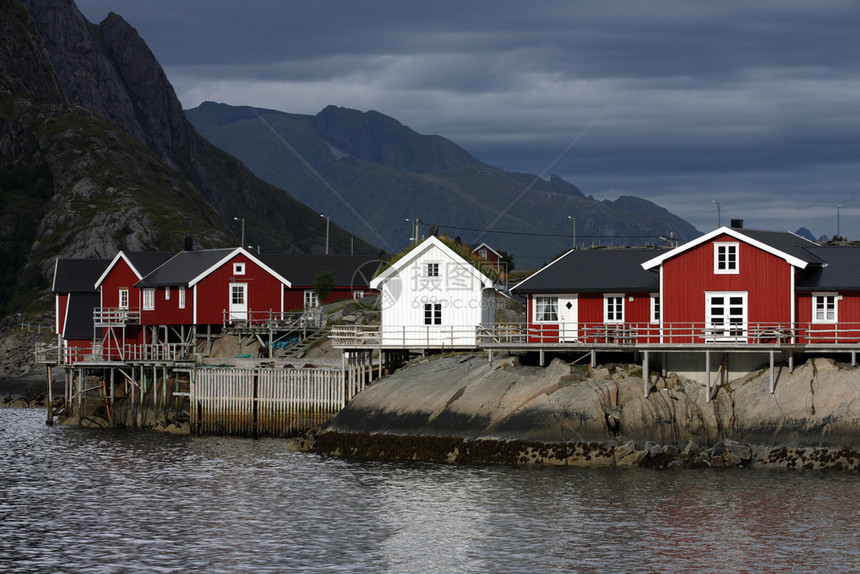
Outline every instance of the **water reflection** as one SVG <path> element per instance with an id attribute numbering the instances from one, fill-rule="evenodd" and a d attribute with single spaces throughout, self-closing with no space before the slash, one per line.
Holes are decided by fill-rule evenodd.
<path id="1" fill-rule="evenodd" d="M 743 572 L 860 571 L 860 546 L 857 533 L 859 475 L 846 473 L 612 469 L 477 467 L 347 461 L 286 452 L 284 441 L 205 437 L 180 437 L 151 433 L 45 427 L 41 411 L 1 410 L 0 421 L 0 571 L 17 572 L 452 572 Z"/>

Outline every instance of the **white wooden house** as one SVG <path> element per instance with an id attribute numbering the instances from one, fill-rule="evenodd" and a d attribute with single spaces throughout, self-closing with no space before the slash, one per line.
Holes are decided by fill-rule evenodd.
<path id="1" fill-rule="evenodd" d="M 441 239 L 431 236 L 394 263 L 371 281 L 370 288 L 380 290 L 381 324 L 380 342 L 383 347 L 417 348 L 478 347 L 477 331 L 480 326 L 489 327 L 495 325 L 496 305 L 494 281 L 465 258 L 459 255 Z"/>

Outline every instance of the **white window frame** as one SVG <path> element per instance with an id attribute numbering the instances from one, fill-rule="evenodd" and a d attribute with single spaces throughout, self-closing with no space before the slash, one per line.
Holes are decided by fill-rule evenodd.
<path id="1" fill-rule="evenodd" d="M 425 303 L 424 308 L 424 325 L 442 325 L 442 303 Z"/>
<path id="2" fill-rule="evenodd" d="M 129 288 L 121 288 L 118 292 L 118 309 L 129 309 Z"/>
<path id="3" fill-rule="evenodd" d="M 426 262 L 424 268 L 426 277 L 440 277 L 440 273 L 441 263 L 439 262 L 434 261 L 430 262 Z"/>
<path id="4" fill-rule="evenodd" d="M 243 262 L 233 262 L 233 275 L 245 275 L 246 269 L 246 264 Z"/>
<path id="5" fill-rule="evenodd" d="M 619 324 L 624 323 L 625 317 L 625 295 L 622 293 L 608 293 L 604 295 L 604 323 Z M 614 309 L 610 309 L 610 305 L 617 308 Z"/>
<path id="6" fill-rule="evenodd" d="M 143 288 L 142 291 L 142 308 L 144 311 L 155 310 L 155 288 Z"/>
<path id="7" fill-rule="evenodd" d="M 167 286 L 165 288 L 165 300 L 170 300 L 170 288 L 171 287 Z"/>
<path id="8" fill-rule="evenodd" d="M 314 290 L 304 290 L 304 308 L 307 309 L 316 308 L 320 306 L 320 303 L 318 295 Z"/>
<path id="9" fill-rule="evenodd" d="M 486 248 L 483 248 L 479 250 L 479 256 L 483 259 L 488 259 L 488 252 Z"/>
<path id="10" fill-rule="evenodd" d="M 183 310 L 186 306 L 186 291 L 184 286 L 180 286 L 178 289 L 178 308 Z"/>
<path id="11" fill-rule="evenodd" d="M 720 241 L 714 243 L 714 274 L 739 274 L 739 242 L 728 242 Z M 720 269 L 720 250 L 725 247 L 725 268 Z M 731 260 L 730 256 L 733 251 L 734 257 L 733 266 L 730 266 Z"/>
<path id="12" fill-rule="evenodd" d="M 662 308 L 660 296 L 658 293 L 652 293 L 650 297 L 650 323 L 659 323 L 661 318 Z"/>
<path id="13" fill-rule="evenodd" d="M 362 290 L 357 290 L 353 292 L 353 299 L 356 300 L 363 299 L 365 296 L 365 292 Z"/>
<path id="14" fill-rule="evenodd" d="M 558 296 L 533 296 L 533 319 L 535 323 L 559 323 L 558 302 Z"/>
<path id="15" fill-rule="evenodd" d="M 838 322 L 838 303 L 840 298 L 839 293 L 831 292 L 812 293 L 812 323 L 823 324 L 834 324 Z M 833 314 L 832 318 L 827 318 L 827 307 L 824 307 L 825 315 L 823 318 L 818 318 L 819 302 L 821 300 L 825 301 L 832 298 L 832 310 Z"/>
<path id="16" fill-rule="evenodd" d="M 706 336 L 706 341 L 711 342 L 717 341 L 746 342 L 748 334 L 749 311 L 748 306 L 748 292 L 732 291 L 722 291 L 718 292 L 705 292 L 705 323 L 709 330 Z M 722 297 L 727 300 L 720 306 L 725 308 L 723 315 L 719 315 L 720 319 L 730 321 L 722 323 L 722 331 L 718 334 L 714 325 L 712 311 L 714 306 L 713 297 Z M 731 319 L 733 316 L 730 311 L 731 299 L 739 297 L 742 299 L 741 303 L 742 309 L 741 322 L 732 327 Z"/>

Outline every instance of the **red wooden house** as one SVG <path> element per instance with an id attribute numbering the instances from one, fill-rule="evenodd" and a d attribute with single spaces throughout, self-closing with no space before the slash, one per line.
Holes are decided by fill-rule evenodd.
<path id="1" fill-rule="evenodd" d="M 135 285 L 142 291 L 141 324 L 148 326 L 177 326 L 220 325 L 236 322 L 261 323 L 284 312 L 283 287 L 291 285 L 288 280 L 243 248 L 234 248 L 188 251 L 180 252 L 143 278 Z"/>
<path id="2" fill-rule="evenodd" d="M 357 299 L 379 293 L 369 287 L 370 280 L 375 274 L 381 263 L 378 257 L 361 255 L 296 255 L 262 254 L 259 259 L 290 280 L 290 285 L 284 285 L 284 311 L 298 311 L 349 299 Z M 335 286 L 324 301 L 319 301 L 313 286 L 317 277 L 323 271 L 331 272 Z"/>
<path id="3" fill-rule="evenodd" d="M 632 249 L 572 250 L 512 288 L 510 292 L 527 296 L 528 341 L 532 343 L 617 342 L 633 342 L 632 324 L 637 325 L 636 337 L 643 341 L 656 341 L 660 316 L 659 275 L 643 269 L 641 263 L 659 253 L 656 249 Z"/>
<path id="4" fill-rule="evenodd" d="M 94 328 L 94 310 L 99 307 L 99 293 L 94 285 L 110 261 L 105 259 L 62 259 L 58 258 L 55 263 L 52 291 L 55 296 L 55 332 L 57 333 L 62 362 L 67 364 L 76 362 L 86 355 L 90 354 L 95 333 Z"/>
<path id="5" fill-rule="evenodd" d="M 497 251 L 485 243 L 482 243 L 472 248 L 472 253 L 489 263 L 497 269 L 501 268 L 503 258 Z"/>
<path id="6" fill-rule="evenodd" d="M 528 296 L 529 341 L 537 343 L 596 342 L 628 344 L 770 344 L 777 343 L 822 344 L 857 343 L 860 339 L 860 249 L 848 247 L 824 247 L 791 233 L 743 229 L 739 221 L 735 227 L 722 227 L 674 249 L 660 251 L 636 249 L 571 251 L 513 288 L 512 292 Z"/>
<path id="7" fill-rule="evenodd" d="M 102 331 L 103 359 L 123 359 L 125 346 L 144 344 L 144 331 L 140 325 L 142 304 L 141 291 L 136 285 L 141 279 L 170 258 L 174 254 L 154 252 L 128 252 L 120 251 L 106 267 L 94 286 L 99 292 L 99 305 L 94 311 L 94 326 Z"/>

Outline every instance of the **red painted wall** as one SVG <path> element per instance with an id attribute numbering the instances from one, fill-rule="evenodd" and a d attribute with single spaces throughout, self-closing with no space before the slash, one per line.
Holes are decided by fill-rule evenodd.
<path id="1" fill-rule="evenodd" d="M 140 279 L 131 268 L 121 257 L 112 268 L 100 285 L 101 295 L 101 308 L 117 308 L 119 304 L 119 289 L 128 289 L 129 295 L 129 311 L 140 311 L 140 290 L 134 286 Z M 143 330 L 138 326 L 126 326 L 125 331 L 125 343 L 130 344 L 143 344 Z M 111 349 L 105 349 L 106 358 L 112 358 L 117 351 L 111 336 Z M 117 338 L 122 338 L 121 328 L 115 328 L 114 332 Z M 103 337 L 107 336 L 106 332 Z"/>
<path id="2" fill-rule="evenodd" d="M 191 325 L 193 321 L 193 289 L 185 288 L 185 309 L 179 309 L 179 288 L 173 287 L 169 288 L 170 298 L 167 299 L 167 288 L 162 287 L 155 290 L 155 310 L 141 310 L 141 324 L 146 325 Z"/>
<path id="3" fill-rule="evenodd" d="M 253 320 L 258 321 L 259 313 L 271 311 L 276 314 L 281 312 L 281 297 L 282 283 L 247 257 L 240 253 L 207 276 L 196 285 L 197 293 L 197 325 L 221 325 L 224 317 L 224 310 L 229 310 L 231 282 L 248 283 L 247 305 Z M 245 274 L 234 277 L 232 263 L 245 262 Z"/>
<path id="4" fill-rule="evenodd" d="M 56 331 L 58 334 L 62 334 L 64 329 L 67 316 L 67 307 L 69 296 L 68 294 L 56 294 Z"/>
<path id="5" fill-rule="evenodd" d="M 735 242 L 734 238 L 723 235 L 713 241 L 701 245 L 663 263 L 663 301 L 662 310 L 664 323 L 694 323 L 702 326 L 706 318 L 705 291 L 748 291 L 747 306 L 748 323 L 789 323 L 791 318 L 791 266 L 785 261 L 758 248 L 743 242 L 739 243 L 738 258 L 739 274 L 714 274 L 714 242 L 728 240 Z M 703 342 L 694 337 L 692 342 Z"/>
<path id="6" fill-rule="evenodd" d="M 860 292 L 852 292 L 840 293 L 843 297 L 837 304 L 838 333 L 833 324 L 821 323 L 812 323 L 813 319 L 812 293 L 805 292 L 797 294 L 797 315 L 796 320 L 798 328 L 797 343 L 847 343 L 860 341 Z"/>

